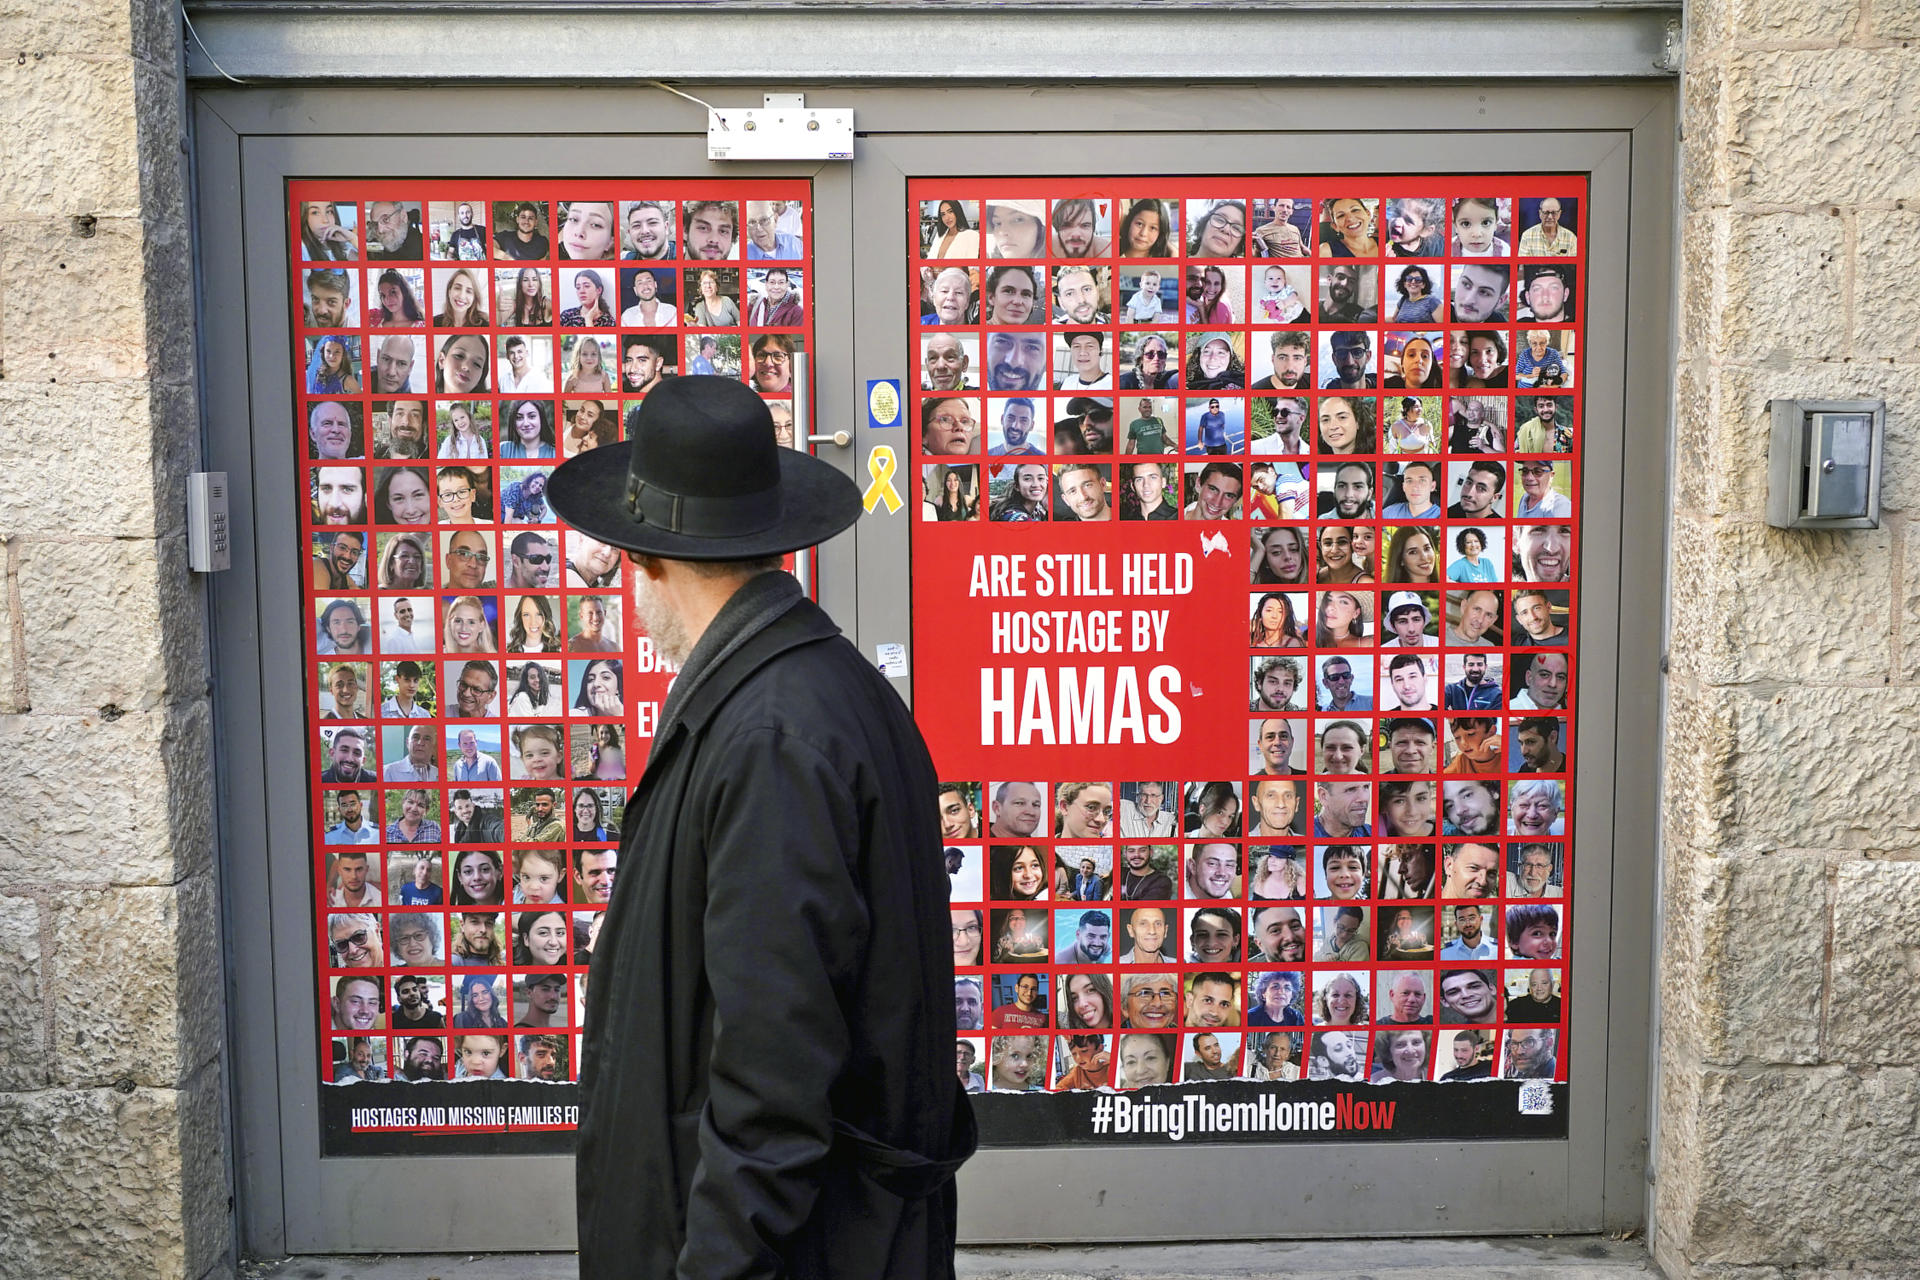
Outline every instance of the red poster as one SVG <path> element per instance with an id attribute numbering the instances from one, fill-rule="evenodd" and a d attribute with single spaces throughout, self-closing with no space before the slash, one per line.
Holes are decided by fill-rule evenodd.
<path id="1" fill-rule="evenodd" d="M 1564 1123 L 1569 873 L 1569 788 L 1576 678 L 1584 178 L 1461 176 L 924 180 L 910 186 L 916 519 L 911 532 L 915 709 L 942 776 L 964 1079 L 981 1094 L 988 1140 L 1127 1140 L 1154 1123 L 1158 1086 L 1286 1083 L 1282 1097 L 1327 1101 L 1326 1118 L 1292 1133 L 1439 1136 L 1543 1134 Z M 1290 1119 L 1222 1132 L 1204 1109 L 1183 1119 L 1227 1140 L 1280 1139 Z M 1117 1089 L 1140 1101 L 1094 1105 L 1070 1096 Z M 1377 1116 L 1344 1088 L 1385 1088 Z"/>
<path id="2" fill-rule="evenodd" d="M 304 714 L 309 726 L 313 879 L 323 1117 L 327 1153 L 570 1150 L 585 972 L 615 876 L 625 800 L 646 758 L 670 677 L 635 624 L 621 553 L 560 525 L 544 498 L 547 474 L 566 457 L 623 438 L 629 416 L 662 379 L 686 372 L 737 376 L 762 393 L 792 446 L 794 355 L 812 344 L 811 197 L 805 181 L 478 181 L 294 182 L 288 198 L 302 485 L 297 493 L 307 605 Z"/>

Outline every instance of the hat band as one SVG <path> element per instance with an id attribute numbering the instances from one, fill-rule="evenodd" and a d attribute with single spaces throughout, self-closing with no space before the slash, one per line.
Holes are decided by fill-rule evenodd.
<path id="1" fill-rule="evenodd" d="M 765 531 L 778 523 L 782 514 L 781 491 L 777 485 L 754 493 L 728 496 L 685 496 L 648 483 L 630 473 L 627 490 L 627 503 L 630 514 L 639 522 L 685 536 L 706 537 L 733 537 Z"/>

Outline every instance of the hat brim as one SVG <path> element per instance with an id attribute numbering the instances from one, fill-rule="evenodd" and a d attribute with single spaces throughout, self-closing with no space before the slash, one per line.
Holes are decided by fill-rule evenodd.
<path id="1" fill-rule="evenodd" d="M 564 523 L 602 542 L 630 551 L 676 560 L 703 561 L 747 559 L 787 553 L 814 546 L 851 526 L 862 512 L 862 495 L 853 481 L 826 462 L 787 447 L 779 450 L 782 517 L 768 528 L 733 536 L 710 537 L 678 533 L 635 517 L 626 503 L 632 441 L 622 441 L 588 450 L 553 470 L 546 490 L 547 501 Z"/>

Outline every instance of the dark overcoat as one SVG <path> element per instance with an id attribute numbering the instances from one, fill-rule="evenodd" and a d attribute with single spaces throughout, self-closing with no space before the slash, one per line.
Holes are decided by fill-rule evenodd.
<path id="1" fill-rule="evenodd" d="M 634 1277 L 948 1277 L 956 1212 L 952 1172 L 974 1147 L 973 1115 L 955 1074 L 951 943 L 935 774 L 923 742 L 897 694 L 785 573 L 766 573 L 742 586 L 703 635 L 669 695 L 646 770 L 626 810 L 617 879 L 590 967 L 582 1058 L 583 1110 L 576 1167 L 582 1280 Z"/>

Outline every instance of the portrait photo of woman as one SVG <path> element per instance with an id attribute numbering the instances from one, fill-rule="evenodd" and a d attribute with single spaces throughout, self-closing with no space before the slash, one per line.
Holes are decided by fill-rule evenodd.
<path id="1" fill-rule="evenodd" d="M 586 661 L 573 663 L 575 695 L 572 704 L 572 714 L 584 716 L 618 717 L 624 715 L 624 695 L 623 662 L 618 658 L 595 658 Z"/>
<path id="2" fill-rule="evenodd" d="M 740 323 L 740 312 L 736 298 L 730 295 L 726 286 L 737 292 L 737 270 L 706 268 L 698 271 L 695 282 L 696 298 L 685 317 L 687 324 L 699 327 L 722 327 L 735 326 Z"/>
<path id="3" fill-rule="evenodd" d="M 992 897 L 996 900 L 1041 900 L 1048 897 L 1049 885 L 1043 852 L 1034 846 L 994 846 L 989 852 Z"/>
<path id="4" fill-rule="evenodd" d="M 375 294 L 378 305 L 369 309 L 369 326 L 376 328 L 413 328 L 421 326 L 425 320 L 423 309 L 419 303 L 416 289 L 407 276 L 419 277 L 420 272 L 387 267 L 377 277 Z"/>
<path id="5" fill-rule="evenodd" d="M 1149 1033 L 1134 1033 L 1120 1036 L 1118 1045 L 1119 1079 L 1121 1087 L 1132 1089 L 1171 1082 L 1175 1055 L 1175 1036 Z"/>
<path id="6" fill-rule="evenodd" d="M 508 715 L 519 719 L 560 715 L 561 698 L 557 686 L 557 668 L 551 670 L 543 663 L 531 660 L 522 664 L 516 684 L 508 705 Z"/>
<path id="7" fill-rule="evenodd" d="M 983 914 L 979 909 L 956 910 L 950 910 L 954 966 L 958 969 L 983 964 L 985 946 L 984 935 Z"/>
<path id="8" fill-rule="evenodd" d="M 1440 550 L 1437 544 L 1438 530 L 1412 525 L 1396 527 L 1389 542 L 1386 559 L 1386 581 L 1390 583 L 1434 583 L 1439 581 Z"/>
<path id="9" fill-rule="evenodd" d="M 434 274 L 436 290 L 440 300 L 440 309 L 434 316 L 434 326 L 441 328 L 486 328 L 492 323 L 484 307 L 485 293 L 479 274 L 474 269 L 462 267 L 449 270 L 436 270 Z"/>
<path id="10" fill-rule="evenodd" d="M 1374 1070 L 1370 1078 L 1374 1084 L 1425 1080 L 1428 1066 L 1430 1033 L 1425 1031 L 1392 1029 L 1381 1031 L 1376 1037 Z"/>
<path id="11" fill-rule="evenodd" d="M 1346 591 L 1325 591 L 1319 593 L 1317 620 L 1314 642 L 1318 649 L 1348 649 L 1372 646 L 1367 607 L 1371 600 L 1371 595 Z"/>
<path id="12" fill-rule="evenodd" d="M 1118 255 L 1123 258 L 1167 258 L 1173 256 L 1178 239 L 1178 232 L 1167 204 L 1156 198 L 1127 201 L 1115 241 Z"/>
<path id="13" fill-rule="evenodd" d="M 572 816 L 570 839 L 582 843 L 601 843 L 610 839 L 601 799 L 597 791 L 589 786 L 576 790 L 570 811 Z"/>
<path id="14" fill-rule="evenodd" d="M 455 856 L 452 871 L 451 905 L 456 907 L 476 905 L 504 906 L 505 885 L 500 854 L 492 851 L 465 850 Z"/>
<path id="15" fill-rule="evenodd" d="M 1357 556 L 1355 541 L 1360 528 L 1349 528 L 1345 526 L 1322 525 L 1316 543 L 1315 581 L 1323 583 L 1348 583 L 1367 582 L 1373 580 Z"/>
<path id="16" fill-rule="evenodd" d="M 503 405 L 503 431 L 499 446 L 499 456 L 504 459 L 550 459 L 556 456 L 556 441 L 551 416 L 552 405 L 547 400 L 528 400 L 506 401 Z"/>
<path id="17" fill-rule="evenodd" d="M 498 979 L 481 975 L 468 975 L 460 984 L 460 1007 L 453 1017 L 453 1026 L 460 1028 L 504 1028 L 509 1025 L 501 1011 L 502 1002 Z"/>
<path id="18" fill-rule="evenodd" d="M 1065 1029 L 1110 1029 L 1113 1025 L 1113 994 L 1111 980 L 1108 975 L 1100 973 L 1072 973 L 1059 978 L 1060 1008 L 1060 1026 Z"/>
<path id="19" fill-rule="evenodd" d="M 561 311 L 559 322 L 561 327 L 611 328 L 616 321 L 605 276 L 598 270 L 579 270 L 572 277 L 572 285 L 578 306 Z"/>
<path id="20" fill-rule="evenodd" d="M 490 654 L 498 651 L 494 630 L 486 615 L 486 605 L 493 603 L 490 597 L 484 604 L 480 598 L 468 595 L 449 598 L 446 608 L 443 641 L 443 650 L 450 654 Z"/>
<path id="21" fill-rule="evenodd" d="M 309 340 L 310 354 L 305 383 L 307 392 L 319 394 L 357 394 L 361 389 L 361 382 L 356 370 L 355 352 L 359 340 L 347 336 L 328 334 Z"/>
<path id="22" fill-rule="evenodd" d="M 491 358 L 488 338 L 477 333 L 436 338 L 435 377 L 435 391 L 442 394 L 464 395 L 487 392 Z"/>
<path id="23" fill-rule="evenodd" d="M 1433 422 L 1426 417 L 1426 409 L 1419 397 L 1407 396 L 1399 399 L 1399 412 L 1387 432 L 1387 451 L 1400 454 L 1415 454 L 1438 452 Z"/>
<path id="24" fill-rule="evenodd" d="M 998 259 L 1029 259 L 1046 257 L 1047 231 L 1044 201 L 1040 199 L 988 200 L 984 213 L 988 257 Z"/>
<path id="25" fill-rule="evenodd" d="M 300 238 L 303 261 L 350 261 L 359 257 L 359 244 L 356 232 L 359 208 L 353 204 L 341 205 L 326 201 L 302 201 L 300 207 Z"/>
<path id="26" fill-rule="evenodd" d="M 569 394 L 588 392 L 612 392 L 615 388 L 607 363 L 607 352 L 598 339 L 589 335 L 567 340 L 571 349 L 567 359 L 567 369 L 562 386 L 562 393 Z"/>
<path id="27" fill-rule="evenodd" d="M 503 326 L 512 327 L 539 328 L 553 324 L 553 311 L 545 269 L 528 266 L 511 273 L 503 269 L 498 274 L 502 282 L 510 282 L 510 291 L 504 295 L 500 309 L 504 313 Z"/>
<path id="28" fill-rule="evenodd" d="M 424 539 L 411 533 L 382 535 L 387 547 L 380 561 L 379 585 L 384 588 L 418 590 L 429 586 L 431 579 L 431 558 Z"/>
<path id="29" fill-rule="evenodd" d="M 1319 256 L 1325 258 L 1371 258 L 1381 255 L 1380 245 L 1375 233 L 1375 211 L 1379 202 L 1349 197 L 1325 200 L 1323 207 L 1323 221 L 1319 229 Z"/>
<path id="30" fill-rule="evenodd" d="M 555 236 L 561 260 L 584 261 L 610 260 L 614 258 L 618 225 L 615 207 L 611 202 L 589 201 L 569 201 L 558 204 L 559 224 Z"/>
<path id="31" fill-rule="evenodd" d="M 973 226 L 967 207 L 971 203 L 952 199 L 941 199 L 936 204 L 930 231 L 926 238 L 923 256 L 930 259 L 955 258 L 968 259 L 980 257 L 980 233 Z"/>
<path id="32" fill-rule="evenodd" d="M 1306 583 L 1312 561 L 1306 529 L 1296 526 L 1279 526 L 1268 528 L 1255 528 L 1251 535 L 1253 555 L 1251 580 L 1254 585 L 1297 585 Z"/>
<path id="33" fill-rule="evenodd" d="M 1368 1020 L 1368 1006 L 1364 988 L 1364 976 L 1346 972 L 1315 973 L 1315 990 L 1313 1020 L 1315 1026 L 1347 1026 L 1365 1024 Z"/>
<path id="34" fill-rule="evenodd" d="M 1249 848 L 1249 865 L 1248 886 L 1250 899 L 1275 901 L 1300 899 L 1304 896 L 1305 874 L 1304 863 L 1299 850 L 1288 846 L 1265 846 Z"/>
<path id="35" fill-rule="evenodd" d="M 510 618 L 508 651 L 516 653 L 551 653 L 560 649 L 560 638 L 552 603 L 546 596 L 530 594 L 512 598 L 509 611 Z"/>
<path id="36" fill-rule="evenodd" d="M 1189 256 L 1204 258 L 1239 258 L 1246 254 L 1247 214 L 1245 203 L 1229 199 L 1214 201 L 1189 199 L 1186 203 L 1187 216 L 1191 219 L 1191 233 L 1188 246 Z"/>
<path id="37" fill-rule="evenodd" d="M 558 911 L 516 913 L 513 922 L 513 964 L 517 967 L 551 967 L 567 964 L 570 928 L 566 914 Z"/>
<path id="38" fill-rule="evenodd" d="M 1250 646 L 1254 648 L 1300 648 L 1306 646 L 1306 637 L 1296 615 L 1294 601 L 1287 592 L 1265 592 L 1255 598 L 1250 623 Z M 1274 529 L 1271 533 L 1288 532 Z"/>

